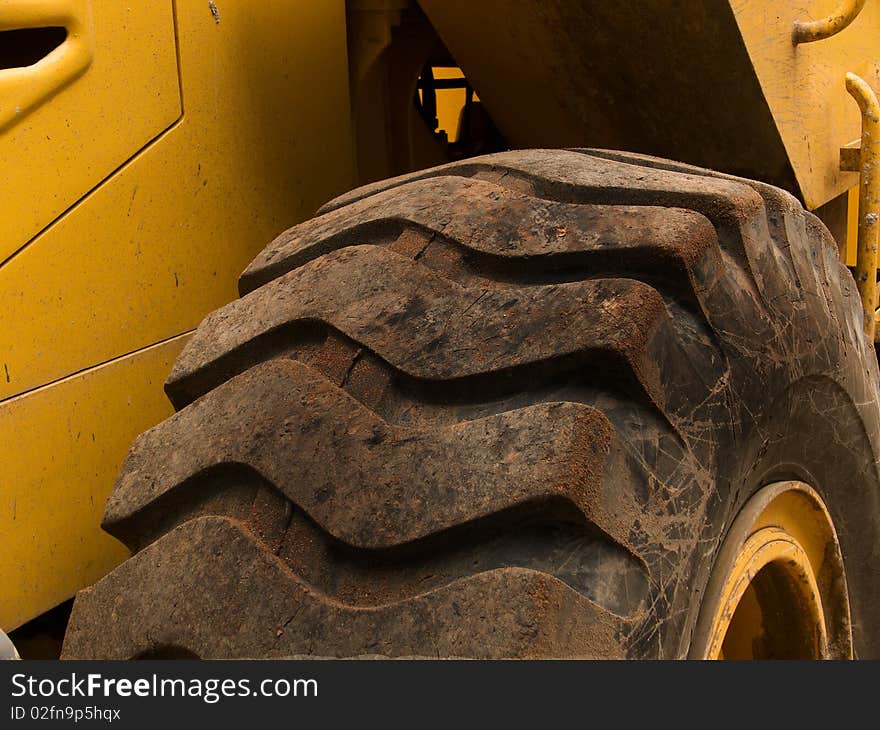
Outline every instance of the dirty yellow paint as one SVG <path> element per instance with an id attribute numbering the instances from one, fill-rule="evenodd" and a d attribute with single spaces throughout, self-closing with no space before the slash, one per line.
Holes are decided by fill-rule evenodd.
<path id="1" fill-rule="evenodd" d="M 63 27 L 66 32 L 65 42 L 31 66 L 3 69 L 0 73 L 0 129 L 24 116 L 86 70 L 92 61 L 94 45 L 91 0 L 34 0 L 30 2 L 0 2 L 0 31 L 53 27 Z"/>
<path id="2" fill-rule="evenodd" d="M 842 0 L 841 4 L 828 16 L 814 20 L 799 20 L 795 22 L 793 29 L 793 39 L 795 43 L 807 43 L 827 39 L 845 29 L 858 15 L 864 7 L 866 0 Z"/>
<path id="3" fill-rule="evenodd" d="M 805 631 L 809 636 L 791 636 L 810 646 L 812 658 L 852 659 L 852 629 L 844 569 L 838 538 L 829 513 L 818 494 L 807 484 L 791 481 L 767 485 L 751 498 L 732 524 L 715 564 L 714 571 L 706 590 L 690 652 L 692 659 L 760 658 L 767 624 L 763 619 L 767 612 L 796 619 L 778 630 Z M 761 571 L 769 566 L 784 574 L 787 591 L 765 591 L 759 598 L 754 587 Z"/>
<path id="4" fill-rule="evenodd" d="M 68 40 L 39 63 L 26 68 L 0 70 L 0 169 L 3 181 L 0 197 L 0 263 L 10 256 L 179 117 L 181 110 L 174 31 L 173 4 L 171 0 L 132 4 L 109 0 L 6 0 L 0 3 L 0 29 L 60 25 L 68 28 Z"/>
<path id="5" fill-rule="evenodd" d="M 3 305 L 0 309 L 0 398 L 8 397 L 193 328 L 207 312 L 236 297 L 236 276 L 269 240 L 290 225 L 312 214 L 323 201 L 353 185 L 343 3 L 300 2 L 278 6 L 275 12 L 254 13 L 244 1 L 217 3 L 223 20 L 217 24 L 205 3 L 180 3 L 178 11 L 181 74 L 186 112 L 179 122 L 0 268 Z M 38 168 L 18 206 L 53 191 L 58 175 Z M 0 241 L 14 236 L 16 224 L 5 214 L 0 217 Z M 35 157 L 54 145 L 46 141 L 32 152 Z M 153 88 L 140 88 L 149 98 Z"/>
<path id="6" fill-rule="evenodd" d="M 857 103 L 862 115 L 862 128 L 859 161 L 860 184 L 858 190 L 857 255 L 855 277 L 862 305 L 864 329 L 870 341 L 874 340 L 877 300 L 876 294 L 877 286 L 878 236 L 880 232 L 880 156 L 880 104 L 872 88 L 863 79 L 849 72 L 846 77 L 846 87 Z"/>
<path id="7" fill-rule="evenodd" d="M 793 40 L 794 23 L 826 19 L 840 13 L 841 0 L 803 0 L 787 3 L 764 0 L 730 0 L 737 23 L 793 168 L 806 205 L 810 210 L 820 206 L 859 183 L 857 173 L 839 170 L 839 150 L 860 137 L 860 114 L 845 90 L 844 80 L 847 72 L 858 74 L 875 90 L 880 89 L 880 67 L 877 51 L 877 35 L 880 28 L 880 3 L 868 2 L 849 24 L 834 35 L 817 42 L 796 44 Z"/>
<path id="8" fill-rule="evenodd" d="M 880 28 L 880 2 L 866 2 L 859 13 L 830 24 L 837 33 L 816 42 L 794 43 L 795 24 L 836 17 L 844 0 L 732 0 L 726 3 L 687 2 L 675 10 L 664 0 L 643 0 L 637 3 L 577 3 L 566 0 L 546 0 L 540 3 L 511 3 L 504 0 L 423 0 L 419 3 L 476 89 L 506 140 L 514 147 L 588 146 L 643 152 L 763 180 L 788 188 L 813 211 L 858 184 L 857 173 L 839 170 L 839 149 L 859 138 L 860 118 L 843 85 L 846 72 L 856 73 L 877 90 L 880 73 L 877 39 Z"/>
<path id="9" fill-rule="evenodd" d="M 173 411 L 161 388 L 163 381 L 187 337 L 182 336 L 0 404 L 0 465 L 0 540 L 0 629 L 8 631 L 72 595 L 78 589 L 95 581 L 128 555 L 123 545 L 99 529 L 105 503 L 117 471 L 134 437 Z"/>
<path id="10" fill-rule="evenodd" d="M 279 232 L 305 218 L 327 199 L 353 186 L 354 172 L 343 0 L 305 0 L 263 3 L 258 13 L 248 0 L 215 0 L 215 14 L 206 2 L 119 3 L 114 0 L 91 0 L 96 44 L 89 70 L 0 134 L 0 246 L 13 255 L 0 264 L 0 401 L 3 437 L 1 509 L 15 504 L 15 521 L 0 521 L 0 625 L 7 630 L 57 604 L 113 566 L 125 553 L 96 527 L 103 505 L 130 438 L 170 412 L 162 387 L 178 344 L 161 347 L 162 356 L 133 355 L 139 365 L 121 366 L 128 356 L 193 329 L 207 312 L 236 297 L 236 278 L 251 258 Z M 83 435 L 97 423 L 104 440 L 83 444 Z"/>

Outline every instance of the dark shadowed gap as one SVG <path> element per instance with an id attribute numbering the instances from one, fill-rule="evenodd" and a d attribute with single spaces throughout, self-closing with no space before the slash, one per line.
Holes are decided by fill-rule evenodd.
<path id="1" fill-rule="evenodd" d="M 44 58 L 63 43 L 67 36 L 67 30 L 62 27 L 42 27 L 0 31 L 0 69 L 7 69 L 27 67 L 35 64 Z"/>

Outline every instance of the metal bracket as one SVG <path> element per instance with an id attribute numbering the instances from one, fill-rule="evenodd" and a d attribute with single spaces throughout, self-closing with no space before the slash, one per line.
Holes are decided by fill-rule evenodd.
<path id="1" fill-rule="evenodd" d="M 860 172 L 861 139 L 858 139 L 840 148 L 840 170 L 847 172 Z"/>

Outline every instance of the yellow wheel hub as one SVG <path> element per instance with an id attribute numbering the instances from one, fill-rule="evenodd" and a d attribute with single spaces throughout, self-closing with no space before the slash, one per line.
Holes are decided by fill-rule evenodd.
<path id="1" fill-rule="evenodd" d="M 748 502 L 732 525 L 721 549 L 706 591 L 692 644 L 691 657 L 709 659 L 753 659 L 776 658 L 801 659 L 835 659 L 852 658 L 852 635 L 844 568 L 838 540 L 829 514 L 819 495 L 805 483 L 791 481 L 772 484 L 762 489 Z"/>

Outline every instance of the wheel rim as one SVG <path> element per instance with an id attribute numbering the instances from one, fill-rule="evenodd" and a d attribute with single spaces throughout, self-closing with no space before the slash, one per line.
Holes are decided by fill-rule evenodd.
<path id="1" fill-rule="evenodd" d="M 764 487 L 747 504 L 734 522 L 722 547 L 709 582 L 692 644 L 691 657 L 709 659 L 753 659 L 776 658 L 801 659 L 852 659 L 852 637 L 844 568 L 838 540 L 829 513 L 818 494 L 806 484 L 799 482 L 781 482 Z"/>

